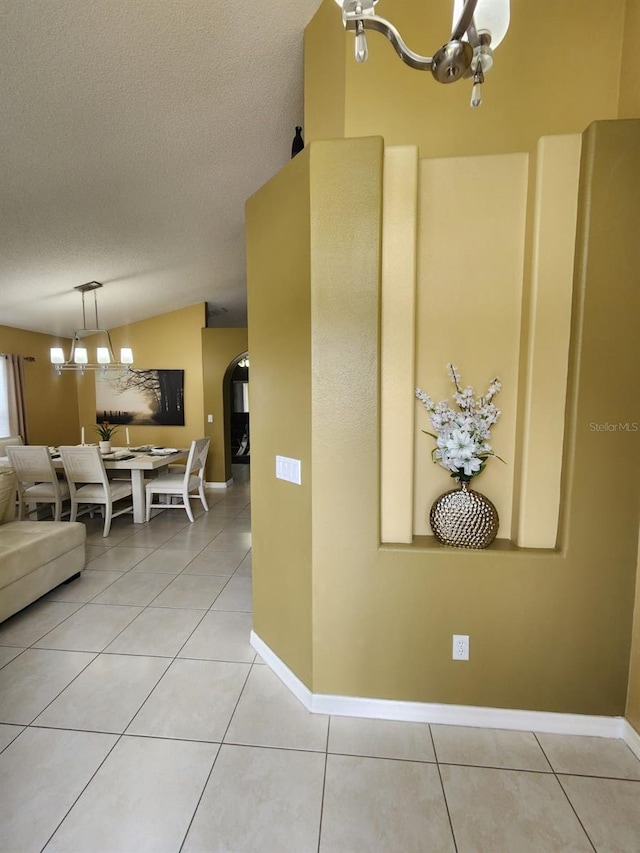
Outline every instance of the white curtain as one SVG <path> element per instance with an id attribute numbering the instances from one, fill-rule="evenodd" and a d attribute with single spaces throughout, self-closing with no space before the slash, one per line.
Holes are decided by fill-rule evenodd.
<path id="1" fill-rule="evenodd" d="M 2 364 L 2 369 L 0 381 L 0 418 L 6 418 L 8 428 L 5 432 L 0 428 L 0 435 L 20 435 L 24 443 L 28 443 L 24 384 L 24 360 L 22 356 L 13 354 L 3 355 L 0 360 Z M 0 426 L 5 427 L 5 420 L 1 420 Z"/>
<path id="2" fill-rule="evenodd" d="M 8 383 L 7 356 L 0 356 L 0 436 L 6 436 L 10 435 L 9 415 Z"/>

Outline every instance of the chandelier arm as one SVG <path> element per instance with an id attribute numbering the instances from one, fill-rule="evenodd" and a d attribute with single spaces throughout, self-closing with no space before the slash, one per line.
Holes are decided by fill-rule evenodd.
<path id="1" fill-rule="evenodd" d="M 106 330 L 102 330 L 106 335 L 108 346 L 110 361 L 115 363 L 119 363 L 115 356 L 115 354 L 112 343 L 109 331 L 105 329 Z M 97 314 L 96 319 L 97 321 Z"/>
<path id="2" fill-rule="evenodd" d="M 383 34 L 391 43 L 401 60 L 411 67 L 417 70 L 432 70 L 433 57 L 420 55 L 411 50 L 405 43 L 396 27 L 385 19 L 375 15 L 359 16 L 354 14 L 354 17 L 345 17 L 344 24 L 346 29 L 355 32 L 359 21 L 363 25 L 365 30 L 372 30 Z M 470 3 L 477 0 L 469 0 Z"/>
<path id="3" fill-rule="evenodd" d="M 390 41 L 400 59 L 415 70 L 433 70 L 433 57 L 419 54 L 411 50 L 404 41 L 397 28 L 388 21 L 380 16 L 373 14 L 344 10 L 343 19 L 345 29 L 357 33 L 359 27 L 381 33 Z M 459 19 L 452 33 L 450 41 L 459 40 L 466 31 L 470 29 L 470 40 L 472 45 L 479 43 L 473 17 L 478 0 L 467 0 Z M 475 34 L 475 40 L 471 40 Z"/>
<path id="4" fill-rule="evenodd" d="M 467 30 L 467 37 L 469 42 L 474 49 L 480 46 L 481 41 L 475 24 L 475 20 L 472 20 Z"/>
<path id="5" fill-rule="evenodd" d="M 473 23 L 473 18 L 478 0 L 466 0 L 465 4 L 462 10 L 460 17 L 451 34 L 450 41 L 459 41 L 472 25 L 473 25 L 475 31 L 475 26 Z"/>

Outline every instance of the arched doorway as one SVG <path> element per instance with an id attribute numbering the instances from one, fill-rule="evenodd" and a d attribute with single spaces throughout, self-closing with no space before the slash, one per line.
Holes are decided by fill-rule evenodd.
<path id="1" fill-rule="evenodd" d="M 225 417 L 225 439 L 227 456 L 233 466 L 246 466 L 246 476 L 248 476 L 248 466 L 250 462 L 250 425 L 249 402 L 249 358 L 246 351 L 234 359 L 229 365 L 225 373 L 224 383 Z M 237 468 L 233 478 L 237 480 L 237 472 L 242 469 Z"/>

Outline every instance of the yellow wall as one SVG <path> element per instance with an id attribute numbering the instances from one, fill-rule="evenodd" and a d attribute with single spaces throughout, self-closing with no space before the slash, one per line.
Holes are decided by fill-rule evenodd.
<path id="1" fill-rule="evenodd" d="M 232 361 L 247 350 L 247 328 L 203 328 L 202 333 L 203 389 L 205 421 L 203 434 L 211 438 L 206 477 L 208 482 L 224 483 L 231 479 L 231 464 L 230 447 L 225 447 L 225 424 L 224 381 L 226 371 Z M 207 419 L 208 414 L 213 414 L 213 423 L 208 423 Z"/>
<path id="2" fill-rule="evenodd" d="M 304 131 L 305 141 L 316 139 L 343 138 L 344 134 L 345 108 L 345 46 L 340 13 L 334 2 L 325 3 L 320 6 L 311 25 L 316 36 L 311 39 L 305 36 L 304 50 L 305 54 L 304 93 Z"/>
<path id="3" fill-rule="evenodd" d="M 638 443 L 630 432 L 593 432 L 589 423 L 640 420 L 636 403 L 627 390 L 637 386 L 640 357 L 634 326 L 640 309 L 640 293 L 633 283 L 640 258 L 635 226 L 640 216 L 639 122 L 594 124 L 585 134 L 580 193 L 562 487 L 562 508 L 558 550 L 499 548 L 475 553 L 429 546 L 420 536 L 410 546 L 379 546 L 379 320 L 381 197 L 383 158 L 381 139 L 362 139 L 312 145 L 307 150 L 311 171 L 311 257 L 297 252 L 288 278 L 299 282 L 294 298 L 302 304 L 310 267 L 312 393 L 307 410 L 300 402 L 299 415 L 311 418 L 312 446 L 311 513 L 312 567 L 308 567 L 306 546 L 288 565 L 289 578 L 313 576 L 312 669 L 295 667 L 275 617 L 308 608 L 308 589 L 280 583 L 279 559 L 300 520 L 300 503 L 290 504 L 275 490 L 272 455 L 251 478 L 263 499 L 254 501 L 254 546 L 261 559 L 255 590 L 256 631 L 314 692 L 472 705 L 612 715 L 625 712 L 637 552 L 639 482 L 626 472 L 638 469 Z M 287 192 L 281 174 L 255 196 L 248 212 L 249 299 L 250 325 L 285 350 L 292 335 L 303 351 L 306 322 L 292 334 L 258 297 L 282 268 L 282 242 L 270 241 L 279 221 L 284 232 L 292 205 L 303 205 L 307 176 L 289 177 Z M 273 436 L 287 427 L 287 410 L 269 396 L 269 374 L 252 375 L 252 417 L 267 423 Z M 452 633 L 471 635 L 472 660 L 463 666 L 450 660 Z"/>
<path id="4" fill-rule="evenodd" d="M 640 51 L 637 47 L 640 43 L 640 0 L 626 0 L 625 28 L 622 53 L 619 106 L 618 118 L 640 118 Z"/>
<path id="5" fill-rule="evenodd" d="M 403 64 L 384 35 L 368 33 L 369 59 L 360 65 L 353 58 L 353 33 L 344 33 L 340 11 L 333 0 L 325 0 L 305 32 L 305 93 L 323 91 L 323 99 L 313 98 L 305 103 L 305 138 L 309 141 L 336 136 L 334 114 L 344 112 L 344 135 L 351 137 L 383 135 L 386 145 L 418 144 L 421 157 L 449 157 L 534 150 L 541 135 L 579 133 L 593 120 L 617 117 L 625 0 L 561 0 L 511 0 L 511 26 L 504 41 L 496 51 L 495 66 L 487 76 L 482 108 L 469 109 L 470 80 L 446 86 L 437 83 L 428 72 L 418 72 Z M 452 4 L 436 0 L 383 0 L 376 12 L 396 25 L 410 49 L 431 56 L 450 35 Z M 625 86 L 625 101 L 638 101 L 638 38 L 630 36 L 625 57 L 630 70 Z M 632 1 L 627 17 L 637 33 L 637 0 Z M 342 54 L 336 48 L 334 31 L 330 30 L 330 15 L 342 38 Z M 335 88 L 332 76 L 346 74 L 344 93 Z M 317 112 L 320 107 L 332 118 L 329 127 Z M 326 104 L 334 94 L 337 103 Z"/>
<path id="6" fill-rule="evenodd" d="M 311 585 L 312 479 L 317 474 L 311 457 L 312 387 L 317 367 L 312 365 L 310 331 L 310 281 L 311 275 L 310 218 L 314 217 L 310 202 L 309 149 L 304 150 L 246 204 L 250 388 L 252 506 L 260 508 L 252 522 L 253 550 L 254 629 L 266 643 L 279 650 L 280 658 L 308 684 L 312 676 L 312 589 Z M 275 478 L 275 455 L 301 460 L 301 486 Z"/>
<path id="7" fill-rule="evenodd" d="M 44 334 L 0 325 L 0 351 L 34 357 L 36 361 L 24 363 L 28 438 L 30 444 L 58 445 L 78 442 L 80 438 L 78 418 L 78 399 L 75 374 L 67 373 L 57 377 L 49 361 L 49 347 L 62 343 L 60 339 Z M 72 342 L 65 340 L 64 345 L 67 353 Z"/>
<path id="8" fill-rule="evenodd" d="M 201 331 L 205 324 L 205 306 L 203 302 L 186 308 L 110 330 L 115 352 L 125 345 L 132 348 L 135 361 L 134 367 L 140 369 L 184 369 L 185 426 L 131 426 L 129 430 L 131 445 L 149 444 L 183 447 L 188 446 L 190 441 L 204 435 L 203 372 Z M 80 424 L 85 426 L 87 442 L 96 422 L 95 378 L 92 372 L 78 379 Z M 115 445 L 124 444 L 124 429 L 122 426 L 114 438 Z"/>

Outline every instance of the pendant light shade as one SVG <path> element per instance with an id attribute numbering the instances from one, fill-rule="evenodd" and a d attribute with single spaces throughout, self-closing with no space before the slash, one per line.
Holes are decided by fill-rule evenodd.
<path id="1" fill-rule="evenodd" d="M 491 35 L 490 45 L 494 51 L 503 40 L 507 32 L 510 21 L 510 5 L 509 0 L 478 0 L 473 16 L 477 32 L 488 31 Z M 465 4 L 464 0 L 454 0 L 453 19 L 452 26 L 454 29 L 461 16 Z"/>

